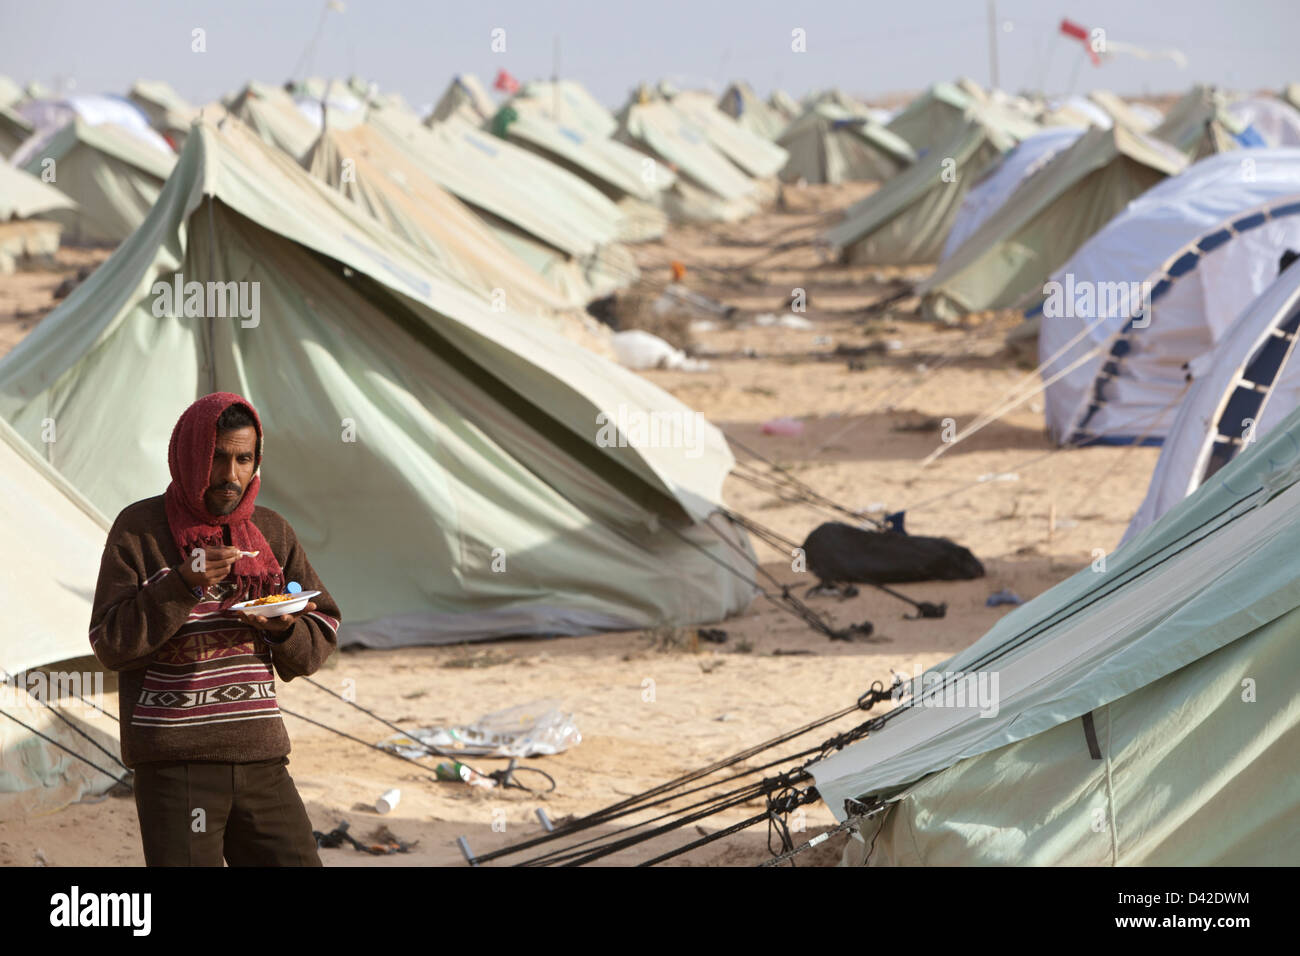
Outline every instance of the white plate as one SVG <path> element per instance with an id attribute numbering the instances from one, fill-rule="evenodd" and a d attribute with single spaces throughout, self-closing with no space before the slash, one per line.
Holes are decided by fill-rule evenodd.
<path id="1" fill-rule="evenodd" d="M 251 601 L 242 602 L 231 607 L 232 610 L 240 610 L 270 618 L 296 613 L 302 611 L 310 599 L 320 594 L 320 591 L 303 591 L 296 595 L 291 600 L 262 605 L 253 606 Z"/>

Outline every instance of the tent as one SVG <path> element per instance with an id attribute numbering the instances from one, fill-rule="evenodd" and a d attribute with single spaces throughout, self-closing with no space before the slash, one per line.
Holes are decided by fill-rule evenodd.
<path id="1" fill-rule="evenodd" d="M 734 119 L 740 125 L 751 132 L 768 140 L 777 141 L 789 122 L 781 113 L 763 101 L 749 85 L 741 80 L 732 83 L 717 101 L 717 108 Z"/>
<path id="2" fill-rule="evenodd" d="M 756 183 L 716 148 L 705 133 L 664 101 L 638 95 L 629 101 L 619 115 L 619 130 L 615 138 L 641 151 L 673 169 L 677 177 L 672 187 L 661 194 L 663 205 L 671 219 L 679 221 L 737 221 L 758 210 L 758 188 Z"/>
<path id="3" fill-rule="evenodd" d="M 1124 126 L 1136 132 L 1147 133 L 1159 123 L 1152 123 L 1150 117 L 1131 106 L 1113 92 L 1099 89 L 1091 91 L 1087 98 L 1102 109 L 1113 122 Z"/>
<path id="4" fill-rule="evenodd" d="M 1219 342 L 1234 319 L 1273 280 L 1282 251 L 1300 247 L 1300 150 L 1255 150 L 1210 157 L 1158 185 L 1132 203 L 1086 243 L 1051 277 L 1052 295 L 1034 310 L 1048 315 L 1041 324 L 1039 351 L 1046 388 L 1046 417 L 1050 431 L 1059 443 L 1160 443 L 1187 388 L 1184 365 Z"/>
<path id="5" fill-rule="evenodd" d="M 651 240 L 662 235 L 667 225 L 667 217 L 660 207 L 658 194 L 671 186 L 675 178 L 672 172 L 651 158 L 607 136 L 588 132 L 580 125 L 553 119 L 554 105 L 545 98 L 515 97 L 491 121 L 492 132 L 582 179 L 617 205 L 622 215 L 623 225 L 619 239 L 630 242 Z M 561 106 L 561 116 L 568 112 Z"/>
<path id="6" fill-rule="evenodd" d="M 886 180 L 916 160 L 916 153 L 907 142 L 875 121 L 851 113 L 841 107 L 828 103 L 811 107 L 801 117 L 789 124 L 777 141 L 790 156 L 780 175 L 787 182 L 802 179 L 811 183 L 836 183 L 854 180 Z"/>
<path id="7" fill-rule="evenodd" d="M 1038 119 L 1044 126 L 1064 126 L 1085 129 L 1092 125 L 1102 129 L 1108 129 L 1114 124 L 1110 113 L 1097 104 L 1086 98 L 1076 95 L 1048 105 L 1046 110 Z"/>
<path id="8" fill-rule="evenodd" d="M 518 93 L 509 100 L 512 104 L 520 100 L 525 100 L 543 109 L 548 117 L 556 122 L 581 131 L 590 137 L 609 138 L 617 131 L 618 123 L 612 112 L 602 105 L 582 84 L 572 80 L 534 81 L 526 83 Z"/>
<path id="9" fill-rule="evenodd" d="M 914 164 L 886 182 L 878 190 L 847 210 L 843 222 L 824 233 L 824 240 L 839 251 L 844 261 L 857 264 L 884 265 L 907 265 L 937 262 L 961 203 L 971 185 L 1007 151 L 1038 128 L 990 107 L 973 107 L 951 140 L 922 154 Z"/>
<path id="10" fill-rule="evenodd" d="M 1254 129 L 1268 147 L 1289 147 L 1300 146 L 1300 110 L 1283 100 L 1269 97 L 1256 97 L 1236 101 L 1228 106 L 1228 112 L 1241 123 Z"/>
<path id="11" fill-rule="evenodd" d="M 175 161 L 175 155 L 149 146 L 132 133 L 112 122 L 93 125 L 79 116 L 46 139 L 29 141 L 14 159 L 16 164 L 38 178 L 51 169 L 54 176 L 51 184 L 75 202 L 75 208 L 51 212 L 48 216 L 64 225 L 64 241 L 116 243 L 126 238 L 144 221 Z"/>
<path id="12" fill-rule="evenodd" d="M 6 423 L 0 420 L 0 523 L 13 546 L 5 549 L 0 589 L 6 620 L 0 632 L 0 734 L 0 819 L 54 811 L 91 793 L 102 793 L 113 779 L 42 738 L 41 733 L 106 769 L 120 770 L 44 704 L 56 704 L 47 688 L 37 690 L 28 673 L 90 654 L 87 634 L 94 588 L 109 524 L 105 517 L 76 490 Z M 66 701 L 74 707 L 58 707 L 65 719 L 113 752 L 116 742 L 112 723 L 75 699 Z M 84 695 L 93 692 L 78 675 L 76 682 Z M 47 437 L 58 439 L 56 418 Z"/>
<path id="13" fill-rule="evenodd" d="M 718 620 L 747 606 L 752 588 L 734 572 L 752 552 L 745 537 L 718 513 L 721 486 L 734 461 L 721 434 L 684 405 L 638 376 L 539 326 L 534 318 L 492 309 L 453 280 L 437 263 L 238 124 L 194 126 L 176 168 L 143 226 L 0 362 L 0 413 L 28 442 L 38 441 L 46 418 L 57 421 L 58 439 L 43 446 L 48 461 L 107 516 L 167 487 L 166 444 L 178 414 L 199 395 L 222 389 L 246 395 L 258 408 L 267 432 L 260 502 L 286 516 L 343 609 L 342 642 L 382 646 L 463 641 L 512 634 L 573 634 Z"/>
<path id="14" fill-rule="evenodd" d="M 516 313 L 552 316 L 583 303 L 563 297 L 506 247 L 481 218 L 443 188 L 418 163 L 378 131 L 365 124 L 346 131 L 325 130 L 303 164 L 312 174 L 343 194 L 392 232 L 436 259 L 457 282 L 492 306 L 498 303 Z"/>
<path id="15" fill-rule="evenodd" d="M 975 644 L 904 685 L 904 698 L 866 738 L 810 766 L 818 792 L 837 819 L 846 820 L 846 799 L 884 808 L 862 822 L 844 854 L 844 865 L 1075 865 L 1142 866 L 1285 865 L 1296 861 L 1300 778 L 1290 770 L 1300 758 L 1300 698 L 1292 676 L 1300 670 L 1300 583 L 1292 568 L 1300 540 L 1300 412 L 1293 415 L 1139 537 L 1105 557 L 1104 571 L 1089 567 L 1007 615 Z"/>
<path id="16" fill-rule="evenodd" d="M 1163 122 L 1151 130 L 1151 135 L 1173 145 L 1194 161 L 1218 153 L 1232 150 L 1244 145 L 1262 145 L 1245 136 L 1247 126 L 1229 113 L 1223 94 L 1209 87 L 1197 86 L 1171 106 Z"/>
<path id="17" fill-rule="evenodd" d="M 1054 156 L 1074 143 L 1084 133 L 1080 128 L 1062 126 L 1044 129 L 1023 140 L 1002 156 L 966 194 L 956 216 L 944 247 L 941 261 L 948 259 L 959 246 L 1012 197 L 1022 184 L 1049 163 Z"/>
<path id="18" fill-rule="evenodd" d="M 954 140 L 968 125 L 967 112 L 975 102 L 969 94 L 951 83 L 941 82 L 933 85 L 903 108 L 887 125 L 888 129 L 908 142 L 920 155 Z"/>
<path id="19" fill-rule="evenodd" d="M 129 91 L 129 99 L 147 115 L 153 128 L 163 135 L 175 149 L 183 146 L 184 137 L 200 111 L 179 95 L 170 85 L 163 81 L 138 80 Z"/>
<path id="20" fill-rule="evenodd" d="M 788 123 L 802 114 L 803 109 L 796 100 L 783 90 L 777 88 L 768 96 L 767 105 Z"/>
<path id="21" fill-rule="evenodd" d="M 72 213 L 76 211 L 76 203 L 58 190 L 22 170 L 0 162 L 0 275 L 12 273 L 19 261 L 51 257 L 57 252 L 62 225 L 47 218 L 55 212 Z"/>
<path id="22" fill-rule="evenodd" d="M 1178 174 L 1187 164 L 1181 154 L 1166 145 L 1117 125 L 1104 129 L 1092 126 L 1068 148 L 1061 150 L 972 233 L 917 289 L 927 316 L 948 320 L 969 312 L 1015 307 L 1039 293 L 1049 275 L 1129 202 L 1166 177 Z"/>
<path id="23" fill-rule="evenodd" d="M 1287 268 L 1248 306 L 1213 349 L 1194 360 L 1189 371 L 1192 383 L 1169 430 L 1146 495 L 1127 530 L 1125 541 L 1137 535 L 1214 475 L 1246 447 L 1300 407 L 1300 362 L 1294 361 L 1294 347 L 1300 335 L 1300 268 Z"/>
<path id="24" fill-rule="evenodd" d="M 466 73 L 454 76 L 448 87 L 435 105 L 434 109 L 426 121 L 431 125 L 455 117 L 476 126 L 484 123 L 496 113 L 497 106 L 487 91 L 475 75 Z"/>
<path id="25" fill-rule="evenodd" d="M 284 89 L 250 81 L 230 102 L 228 111 L 248 126 L 265 142 L 279 149 L 299 162 L 303 161 L 314 144 L 324 124 L 333 129 L 350 129 L 364 120 L 365 111 L 351 106 L 340 109 L 321 96 L 313 100 L 307 91 L 301 89 L 297 99 Z M 207 119 L 216 119 L 220 112 L 209 109 Z"/>
<path id="26" fill-rule="evenodd" d="M 619 241 L 628 228 L 619 207 L 587 182 L 554 164 L 453 116 L 430 127 L 421 124 L 399 110 L 371 109 L 368 121 L 429 173 L 438 184 L 482 214 L 502 242 L 569 300 L 583 304 L 634 282 L 639 275 L 630 251 Z"/>
<path id="27" fill-rule="evenodd" d="M 0 160 L 6 160 L 16 152 L 20 145 L 30 137 L 34 131 L 32 124 L 21 115 L 9 107 L 0 105 Z"/>
<path id="28" fill-rule="evenodd" d="M 76 203 L 54 187 L 20 169 L 0 163 L 0 224 L 13 219 L 28 219 L 57 210 L 75 210 Z"/>
<path id="29" fill-rule="evenodd" d="M 1283 90 L 1280 97 L 1293 107 L 1300 110 L 1300 83 L 1289 83 Z"/>
<path id="30" fill-rule="evenodd" d="M 669 102 L 672 109 L 704 133 L 711 144 L 749 176 L 758 179 L 773 177 L 782 169 L 788 158 L 786 151 L 775 143 L 745 128 L 715 106 L 711 96 L 704 93 L 683 92 L 673 96 Z"/>
<path id="31" fill-rule="evenodd" d="M 20 102 L 24 97 L 23 89 L 8 76 L 0 74 L 0 107 L 10 107 Z"/>

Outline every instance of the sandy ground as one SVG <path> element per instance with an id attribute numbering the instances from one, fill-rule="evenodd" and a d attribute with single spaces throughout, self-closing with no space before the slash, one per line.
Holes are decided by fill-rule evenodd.
<path id="1" fill-rule="evenodd" d="M 723 644 L 700 643 L 681 633 L 625 634 L 336 655 L 316 679 L 337 692 L 352 682 L 360 704 L 405 727 L 460 722 L 519 703 L 554 698 L 573 712 L 584 741 L 564 754 L 530 761 L 556 777 L 558 790 L 546 796 L 433 782 L 427 772 L 290 716 L 285 718 L 294 743 L 290 767 L 316 829 L 329 830 L 345 819 L 358 835 L 386 823 L 400 839 L 420 841 L 413 853 L 374 858 L 349 848 L 320 851 L 326 866 L 459 864 L 458 835 L 478 853 L 541 834 L 538 806 L 554 820 L 588 812 L 852 704 L 873 681 L 938 663 L 977 638 L 1010 609 L 985 607 L 988 594 L 1006 587 L 1028 600 L 1090 563 L 1095 549 L 1114 548 L 1146 488 L 1158 450 L 1097 448 L 1049 454 L 1040 401 L 1030 401 L 924 468 L 920 460 L 939 445 L 943 418 L 964 425 L 1027 375 L 1000 344 L 1012 317 L 994 317 L 978 328 L 941 328 L 894 313 L 869 315 L 865 306 L 896 288 L 894 274 L 827 264 L 807 240 L 865 187 L 788 188 L 783 208 L 725 227 L 684 227 L 635 251 L 650 281 L 668 280 L 671 259 L 687 263 L 687 285 L 739 307 L 737 321 L 695 335 L 697 352 L 710 358 L 707 372 L 647 372 L 649 378 L 698 410 L 730 435 L 849 509 L 906 510 L 909 531 L 947 536 L 968 547 L 984 562 L 988 576 L 978 581 L 900 585 L 906 595 L 949 605 L 943 620 L 905 620 L 906 604 L 867 588 L 852 600 L 808 599 L 839 626 L 870 619 L 876 630 L 870 641 L 832 642 L 760 597 L 743 616 L 719 624 L 728 634 Z M 133 801 L 110 798 L 45 816 L 0 821 L 0 864 L 31 865 L 39 852 L 52 865 L 138 865 L 143 863 Z M 780 499 L 734 476 L 725 489 L 728 505 L 797 542 L 830 515 Z M 0 353 L 22 337 L 45 308 L 58 275 L 21 275 L 0 280 Z M 385 726 L 302 680 L 279 686 L 283 706 L 372 742 L 388 735 Z M 676 864 L 749 865 L 768 857 L 764 825 L 677 857 Z M 607 859 L 612 864 L 633 864 L 762 811 L 754 802 Z M 811 330 L 756 326 L 752 316 L 782 312 L 795 287 L 806 290 Z M 809 584 L 784 555 L 755 543 L 766 569 L 784 583 Z M 851 715 L 786 745 L 773 756 L 796 753 L 859 721 Z M 902 347 L 860 358 L 857 371 L 833 350 L 893 340 Z M 798 418 L 804 430 L 797 438 L 764 435 L 762 423 L 777 416 Z M 839 835 L 800 859 L 816 866 L 836 862 L 844 839 Z M 815 803 L 804 814 L 802 839 L 833 823 L 829 810 Z M 383 818 L 370 805 L 392 786 L 403 790 L 400 806 Z"/>

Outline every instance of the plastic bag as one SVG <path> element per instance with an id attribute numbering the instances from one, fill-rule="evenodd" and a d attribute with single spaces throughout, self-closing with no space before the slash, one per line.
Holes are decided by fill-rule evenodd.
<path id="1" fill-rule="evenodd" d="M 573 719 L 573 715 L 562 710 L 557 700 L 542 700 L 490 713 L 468 724 L 448 728 L 438 727 L 419 728 L 406 735 L 398 734 L 381 741 L 379 745 L 405 756 L 417 758 L 428 753 L 419 743 L 453 754 L 511 757 L 525 757 L 560 753 L 581 742 L 581 735 Z"/>

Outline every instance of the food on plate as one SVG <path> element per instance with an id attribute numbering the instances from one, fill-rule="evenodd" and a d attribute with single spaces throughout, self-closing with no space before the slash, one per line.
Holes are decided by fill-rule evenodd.
<path id="1" fill-rule="evenodd" d="M 285 593 L 265 596 L 245 603 L 243 607 L 248 607 L 278 603 L 295 599 L 298 596 L 291 594 Z"/>

